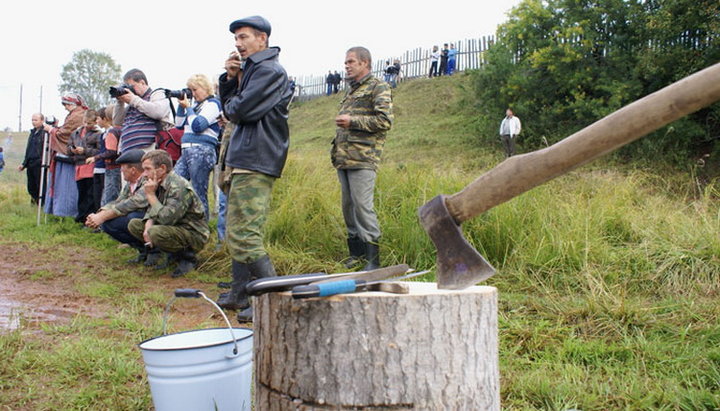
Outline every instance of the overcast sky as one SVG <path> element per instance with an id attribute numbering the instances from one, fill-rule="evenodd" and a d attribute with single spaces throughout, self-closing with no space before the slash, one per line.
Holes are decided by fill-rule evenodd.
<path id="1" fill-rule="evenodd" d="M 234 40 L 227 27 L 232 20 L 256 14 L 266 17 L 273 25 L 269 45 L 281 47 L 280 60 L 290 76 L 319 75 L 330 69 L 341 70 L 345 51 L 352 46 L 361 45 L 369 48 L 375 60 L 400 55 L 409 49 L 494 34 L 498 25 L 506 20 L 506 13 L 521 0 L 509 0 L 413 2 L 385 1 L 346 2 L 319 0 L 283 2 L 238 2 L 210 0 L 169 2 L 128 0 L 113 2 L 79 0 L 53 1 L 25 1 L 5 5 L 0 30 L 0 50 L 3 60 L 0 78 L 0 130 L 9 127 L 17 131 L 19 116 L 20 85 L 23 84 L 22 129 L 29 130 L 31 114 L 40 110 L 40 90 L 42 85 L 42 112 L 64 119 L 66 112 L 60 104 L 59 88 L 61 67 L 71 61 L 73 53 L 83 49 L 107 53 L 120 65 L 123 72 L 138 67 L 146 73 L 151 87 L 183 88 L 189 76 L 200 72 L 214 78 L 221 73 L 226 56 L 234 49 Z"/>

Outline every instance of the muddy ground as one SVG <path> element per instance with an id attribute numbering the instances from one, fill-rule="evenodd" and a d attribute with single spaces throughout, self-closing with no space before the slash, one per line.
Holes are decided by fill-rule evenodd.
<path id="1" fill-rule="evenodd" d="M 104 318 L 109 318 L 117 308 L 105 299 L 92 298 L 78 292 L 78 282 L 84 278 L 72 273 L 91 270 L 100 264 L 109 264 L 99 251 L 70 246 L 47 248 L 31 246 L 20 243 L 1 243 L 0 248 L 0 333 L 15 329 L 22 324 L 23 331 L 31 332 L 40 329 L 41 323 L 67 323 L 79 315 Z M 186 278 L 172 279 L 169 275 L 135 264 L 132 269 L 142 278 L 143 289 L 147 291 L 156 290 L 167 294 L 169 300 L 175 288 L 199 288 L 205 290 L 210 298 L 215 298 L 218 291 L 214 285 L 199 283 Z M 172 322 L 175 329 L 195 329 L 198 324 L 217 321 L 217 326 L 225 326 L 222 318 L 208 302 L 192 299 L 193 303 L 185 302 L 174 303 L 172 307 Z M 127 269 L 128 265 L 123 262 L 110 263 L 120 269 Z M 231 313 L 227 313 L 233 326 L 238 326 Z M 58 255 L 72 255 L 76 257 L 59 259 Z"/>

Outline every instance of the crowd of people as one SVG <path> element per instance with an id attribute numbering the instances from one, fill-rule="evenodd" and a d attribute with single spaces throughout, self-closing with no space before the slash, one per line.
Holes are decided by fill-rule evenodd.
<path id="1" fill-rule="evenodd" d="M 429 78 L 446 75 L 448 76 L 453 75 L 456 70 L 456 64 L 458 51 L 456 48 L 454 43 L 445 43 L 441 50 L 437 45 L 433 46 L 430 58 L 431 63 L 428 75 Z"/>
<path id="2" fill-rule="evenodd" d="M 131 68 L 123 77 L 123 85 L 111 89 L 112 105 L 91 110 L 77 93 L 66 93 L 61 100 L 67 114 L 61 125 L 34 113 L 25 158 L 18 170 L 27 172 L 29 193 L 33 203 L 42 205 L 48 214 L 72 218 L 92 232 L 104 233 L 138 252 L 129 262 L 171 271 L 171 277 L 181 277 L 197 267 L 197 255 L 210 241 L 208 193 L 211 173 L 215 173 L 220 196 L 217 228 L 218 244 L 224 244 L 231 259 L 229 291 L 220 294 L 217 303 L 225 309 L 236 310 L 238 322 L 252 321 L 253 310 L 245 286 L 254 279 L 276 276 L 276 269 L 264 246 L 263 231 L 269 212 L 274 182 L 281 176 L 287 159 L 289 144 L 288 114 L 296 87 L 279 62 L 280 48 L 268 46 L 272 25 L 259 15 L 233 21 L 228 28 L 234 36 L 236 50 L 225 59 L 225 72 L 214 81 L 202 74 L 191 75 L 184 90 L 176 91 L 151 88 L 143 71 Z M 396 83 L 393 78 L 379 79 L 372 74 L 371 52 L 363 47 L 354 47 L 345 52 L 345 97 L 335 118 L 336 130 L 329 159 L 337 174 L 347 238 L 346 267 L 379 268 L 381 228 L 374 207 L 375 181 L 386 137 L 393 124 L 392 88 Z M 519 134 L 519 121 L 510 115 L 500 128 L 502 137 Z M 334 79 L 327 92 L 337 93 Z"/>

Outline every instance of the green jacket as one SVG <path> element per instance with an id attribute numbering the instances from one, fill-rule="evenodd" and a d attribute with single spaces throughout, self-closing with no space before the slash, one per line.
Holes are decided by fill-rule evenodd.
<path id="1" fill-rule="evenodd" d="M 148 206 L 148 202 L 142 187 L 146 180 L 144 176 L 141 177 L 136 186 L 134 192 L 130 192 L 130 184 L 125 184 L 120 193 L 117 199 L 105 205 L 100 209 L 108 209 L 121 216 L 123 216 L 135 211 L 145 210 Z"/>
<path id="2" fill-rule="evenodd" d="M 156 194 L 159 202 L 147 209 L 144 220 L 151 219 L 158 225 L 177 226 L 188 230 L 199 237 L 203 244 L 207 243 L 210 233 L 208 224 L 205 218 L 204 205 L 192 187 L 190 182 L 172 171 L 165 178 L 158 188 Z"/>
<path id="3" fill-rule="evenodd" d="M 351 123 L 348 129 L 338 127 L 331 151 L 331 159 L 335 168 L 342 169 L 368 169 L 377 170 L 386 138 L 386 132 L 391 128 L 393 120 L 392 107 L 392 94 L 390 86 L 386 83 L 369 74 L 358 82 L 352 81 L 340 105 L 339 115 L 347 114 L 351 116 Z"/>

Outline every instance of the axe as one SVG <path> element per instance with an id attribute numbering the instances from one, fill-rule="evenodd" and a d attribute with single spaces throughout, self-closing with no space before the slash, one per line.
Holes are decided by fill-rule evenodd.
<path id="1" fill-rule="evenodd" d="M 437 252 L 436 261 L 437 283 L 439 289 L 463 289 L 485 280 L 495 273 L 494 269 L 465 239 L 460 228 L 460 224 L 535 187 L 617 149 L 684 116 L 720 100 L 720 62 L 689 76 L 622 108 L 547 148 L 511 157 L 479 177 L 459 192 L 448 196 L 442 195 L 435 197 L 418 209 L 421 224 L 434 244 Z"/>

